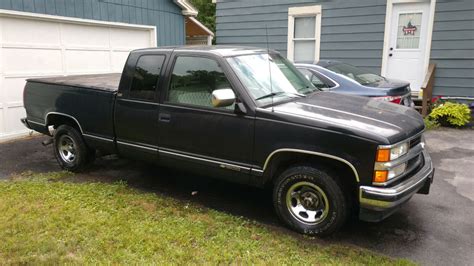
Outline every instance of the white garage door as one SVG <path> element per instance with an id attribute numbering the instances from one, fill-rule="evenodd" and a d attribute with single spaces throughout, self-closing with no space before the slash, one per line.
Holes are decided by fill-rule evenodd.
<path id="1" fill-rule="evenodd" d="M 27 133 L 26 129 L 19 121 L 25 114 L 22 99 L 23 89 L 27 78 L 35 77 L 95 73 L 121 72 L 129 52 L 134 49 L 156 46 L 156 28 L 149 26 L 134 25 L 75 19 L 1 10 L 0 17 L 0 141 Z"/>

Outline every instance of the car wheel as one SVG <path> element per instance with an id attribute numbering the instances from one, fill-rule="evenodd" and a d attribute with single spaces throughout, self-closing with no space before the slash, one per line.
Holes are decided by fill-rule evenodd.
<path id="1" fill-rule="evenodd" d="M 284 171 L 278 178 L 274 187 L 273 194 L 274 205 L 276 212 L 280 219 L 293 229 L 301 233 L 314 236 L 326 236 L 338 230 L 344 223 L 348 215 L 348 209 L 342 189 L 338 184 L 331 176 L 324 172 L 309 166 L 297 166 Z"/>
<path id="2" fill-rule="evenodd" d="M 91 162 L 93 158 L 92 153 L 88 148 L 85 143 L 80 133 L 74 128 L 70 126 L 66 125 L 61 125 L 56 129 L 54 136 L 54 148 L 55 156 L 59 164 L 62 168 L 66 170 L 75 172 L 83 170 L 87 164 Z"/>

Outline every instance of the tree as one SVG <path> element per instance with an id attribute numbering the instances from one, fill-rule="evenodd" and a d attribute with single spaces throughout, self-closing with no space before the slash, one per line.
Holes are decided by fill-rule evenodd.
<path id="1" fill-rule="evenodd" d="M 213 0 L 191 0 L 192 5 L 196 8 L 197 8 L 199 13 L 198 14 L 197 19 L 213 32 L 215 33 L 216 29 L 216 5 L 211 1 Z"/>

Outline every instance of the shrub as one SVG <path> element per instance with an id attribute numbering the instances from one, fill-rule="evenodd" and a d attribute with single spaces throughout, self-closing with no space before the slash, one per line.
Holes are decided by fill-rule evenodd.
<path id="1" fill-rule="evenodd" d="M 470 110 L 467 105 L 463 104 L 456 103 L 450 102 L 445 102 L 435 107 L 429 115 L 428 118 L 431 122 L 438 123 L 444 125 L 448 125 L 460 127 L 466 125 L 469 121 L 471 117 Z"/>
<path id="2" fill-rule="evenodd" d="M 424 119 L 424 123 L 427 130 L 435 129 L 441 126 L 440 125 L 437 121 L 435 121 L 431 120 L 429 117 L 425 117 Z"/>

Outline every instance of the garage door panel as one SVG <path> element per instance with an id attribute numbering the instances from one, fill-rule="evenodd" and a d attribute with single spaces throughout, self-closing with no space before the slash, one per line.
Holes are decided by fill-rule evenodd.
<path id="1" fill-rule="evenodd" d="M 122 51 L 118 52 L 113 52 L 112 55 L 112 71 L 115 72 L 122 72 L 126 61 L 128 57 L 129 53 L 130 52 Z"/>
<path id="2" fill-rule="evenodd" d="M 21 124 L 20 119 L 26 116 L 22 101 L 25 78 L 74 74 L 121 72 L 130 51 L 134 49 L 149 47 L 156 43 L 152 38 L 152 28 L 147 28 L 123 25 L 112 25 L 104 22 L 78 21 L 74 19 L 56 18 L 52 17 L 37 19 L 29 15 L 0 16 L 0 140 L 28 132 L 26 128 Z"/>
<path id="3" fill-rule="evenodd" d="M 105 27 L 98 27 L 83 25 L 63 24 L 62 31 L 61 30 L 63 45 L 67 46 L 78 47 L 87 47 L 96 48 L 94 47 L 104 48 L 108 49 L 110 45 L 109 42 L 109 28 Z"/>
<path id="4" fill-rule="evenodd" d="M 62 72 L 62 59 L 61 50 L 47 49 L 33 49 L 3 48 L 2 52 L 3 54 L 2 66 L 5 75 L 14 75 L 23 74 L 27 75 L 29 74 L 34 75 L 40 73 L 46 73 L 44 74 Z"/>
<path id="5" fill-rule="evenodd" d="M 67 73 L 83 73 L 106 72 L 111 72 L 110 63 L 110 51 L 99 51 L 77 50 L 70 50 L 65 52 L 65 58 L 66 63 Z"/>
<path id="6" fill-rule="evenodd" d="M 7 104 L 13 102 L 21 102 L 23 99 L 23 90 L 26 82 L 24 77 L 19 77 L 15 78 L 11 77 L 8 77 L 4 79 L 3 85 L 4 95 L 6 98 L 6 102 Z"/>
<path id="7" fill-rule="evenodd" d="M 60 35 L 59 24 L 57 23 L 27 19 L 5 18 L 1 18 L 2 22 L 3 38 L 3 43 L 10 44 L 19 44 L 23 46 L 33 45 L 34 46 L 60 46 Z"/>
<path id="8" fill-rule="evenodd" d="M 151 35 L 149 31 L 141 30 L 133 30 L 116 28 L 112 28 L 110 33 L 111 45 L 112 47 L 123 48 L 133 48 L 140 47 L 145 48 L 150 46 L 151 40 Z"/>
<path id="9" fill-rule="evenodd" d="M 25 117 L 26 115 L 25 109 L 21 106 L 16 106 L 14 107 L 7 107 L 9 108 L 4 111 L 6 112 L 5 127 L 6 132 L 13 133 L 19 132 L 21 131 L 25 131 L 25 128 L 22 123 L 19 122 L 21 118 Z"/>
<path id="10" fill-rule="evenodd" d="M 3 105 L 4 104 L 0 104 L 0 135 L 1 137 L 2 133 L 6 132 L 4 126 L 4 109 L 5 109 Z"/>

